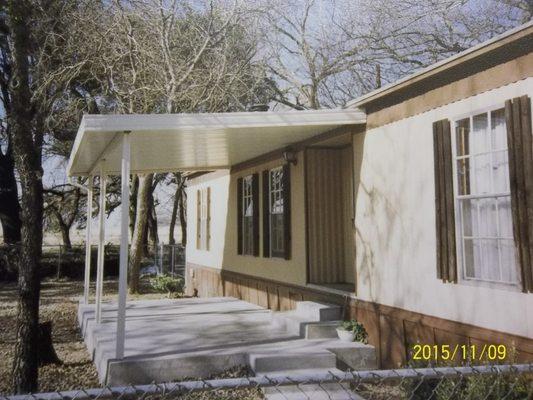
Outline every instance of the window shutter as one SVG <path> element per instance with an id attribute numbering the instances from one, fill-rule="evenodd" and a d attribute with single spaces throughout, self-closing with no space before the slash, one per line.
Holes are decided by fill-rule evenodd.
<path id="1" fill-rule="evenodd" d="M 507 132 L 511 198 L 512 211 L 513 231 L 521 273 L 523 292 L 533 292 L 533 266 L 531 260 L 533 253 L 533 161 L 531 111 L 530 99 L 527 95 L 505 101 L 505 113 Z"/>
<path id="2" fill-rule="evenodd" d="M 290 183 L 290 164 L 285 164 L 283 167 L 283 217 L 284 239 L 284 249 L 285 253 L 284 258 L 288 261 L 291 257 L 291 206 Z"/>
<path id="3" fill-rule="evenodd" d="M 243 254 L 243 245 L 242 241 L 243 235 L 243 225 L 242 204 L 243 200 L 242 196 L 243 182 L 243 178 L 238 178 L 237 181 L 237 243 L 237 254 Z"/>
<path id="4" fill-rule="evenodd" d="M 196 227 L 196 248 L 199 249 L 201 248 L 201 222 L 202 224 L 201 217 L 201 191 L 197 189 L 196 194 L 196 214 L 197 218 Z"/>
<path id="5" fill-rule="evenodd" d="M 255 172 L 252 176 L 252 188 L 253 220 L 253 256 L 259 256 L 259 221 L 259 174 Z"/>
<path id="6" fill-rule="evenodd" d="M 436 220 L 437 273 L 437 277 L 445 282 L 457 282 L 457 272 L 454 205 L 452 152 L 451 143 L 450 121 L 446 119 L 433 122 L 434 156 L 435 192 Z"/>
<path id="7" fill-rule="evenodd" d="M 206 230 L 205 228 L 206 236 L 206 243 L 205 250 L 209 250 L 210 248 L 210 241 L 211 235 L 210 237 L 211 213 L 211 192 L 210 187 L 207 187 L 206 190 L 207 191 L 206 196 L 207 197 L 206 202 L 207 213 L 206 218 Z"/>
<path id="8" fill-rule="evenodd" d="M 269 171 L 265 169 L 262 173 L 262 203 L 263 225 L 263 257 L 270 257 L 270 215 L 269 192 Z"/>

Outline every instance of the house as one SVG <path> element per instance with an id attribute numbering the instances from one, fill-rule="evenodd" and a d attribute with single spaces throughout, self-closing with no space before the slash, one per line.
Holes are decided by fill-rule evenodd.
<path id="1" fill-rule="evenodd" d="M 257 142 L 258 155 L 222 169 L 196 174 L 188 182 L 187 286 L 191 294 L 196 291 L 200 296 L 232 296 L 276 310 L 288 310 L 299 300 L 318 300 L 346 305 L 346 317 L 362 321 L 370 335 L 370 343 L 379 347 L 381 366 L 397 366 L 406 362 L 414 344 L 469 344 L 481 350 L 484 344 L 504 344 L 522 360 L 533 360 L 533 166 L 530 99 L 533 94 L 533 25 L 529 23 L 348 103 L 345 112 L 365 112 L 366 123 L 345 124 L 277 149 L 264 145 L 269 136 Z"/>
<path id="2" fill-rule="evenodd" d="M 383 368 L 406 363 L 414 344 L 470 344 L 482 353 L 485 345 L 505 345 L 520 361 L 533 360 L 533 166 L 530 98 L 533 94 L 533 23 L 529 23 L 352 101 L 344 109 L 276 112 L 134 115 L 87 115 L 82 119 L 68 165 L 68 175 L 89 177 L 86 189 L 91 199 L 96 182 L 103 189 L 108 175 L 121 175 L 122 186 L 120 270 L 114 360 L 124 360 L 129 223 L 129 178 L 131 173 L 194 171 L 188 186 L 188 233 L 186 277 L 188 292 L 205 296 L 231 296 L 275 310 L 289 310 L 301 299 L 344 305 L 346 318 L 357 318 L 365 325 Z M 100 325 L 105 235 L 105 189 L 100 191 L 95 320 Z M 88 302 L 90 258 L 86 259 L 84 303 Z M 91 227 L 88 223 L 86 244 L 91 246 Z"/>

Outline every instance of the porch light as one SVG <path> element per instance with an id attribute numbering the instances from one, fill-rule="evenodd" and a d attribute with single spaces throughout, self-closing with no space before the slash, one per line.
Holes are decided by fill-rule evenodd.
<path id="1" fill-rule="evenodd" d="M 289 149 L 283 152 L 283 158 L 287 163 L 295 165 L 297 164 L 297 160 L 296 153 L 291 149 Z"/>

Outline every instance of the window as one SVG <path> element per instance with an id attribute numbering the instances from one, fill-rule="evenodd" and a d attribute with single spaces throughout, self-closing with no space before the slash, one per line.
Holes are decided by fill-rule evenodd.
<path id="1" fill-rule="evenodd" d="M 462 268 L 462 279 L 511 284 L 519 283 L 518 265 L 513 233 L 506 124 L 504 108 L 476 114 L 456 121 L 452 144 L 454 162 L 455 208 L 455 218 L 457 226 L 457 252 L 459 264 Z"/>
<path id="2" fill-rule="evenodd" d="M 259 205 L 258 197 L 259 193 L 258 184 L 259 179 L 258 174 L 254 174 L 241 178 L 237 180 L 238 191 L 237 195 L 238 229 L 238 254 L 259 256 Z"/>
<path id="3" fill-rule="evenodd" d="M 243 254 L 253 254 L 253 211 L 254 207 L 252 191 L 252 176 L 248 176 L 243 179 L 242 197 L 243 233 Z"/>
<path id="4" fill-rule="evenodd" d="M 263 171 L 263 255 L 266 257 L 281 257 L 286 259 L 290 259 L 290 172 L 289 165 L 285 165 L 269 170 Z"/>
<path id="5" fill-rule="evenodd" d="M 269 207 L 271 256 L 276 257 L 284 257 L 284 209 L 283 186 L 283 169 L 279 167 L 269 171 Z"/>
<path id="6" fill-rule="evenodd" d="M 207 187 L 197 191 L 197 249 L 202 250 L 209 250 L 210 228 L 210 189 L 211 188 Z"/>

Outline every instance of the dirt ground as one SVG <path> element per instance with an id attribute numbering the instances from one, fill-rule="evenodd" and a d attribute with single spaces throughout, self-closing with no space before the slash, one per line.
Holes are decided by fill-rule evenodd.
<path id="1" fill-rule="evenodd" d="M 53 340 L 55 349 L 63 364 L 43 366 L 39 370 L 39 391 L 43 392 L 93 387 L 99 387 L 96 370 L 91 360 L 78 330 L 76 318 L 79 298 L 83 291 L 83 283 L 78 281 L 60 281 L 48 280 L 41 283 L 40 322 L 52 321 L 53 327 Z M 13 359 L 13 350 L 15 335 L 16 305 L 16 283 L 0 283 L 0 395 L 11 393 L 11 370 Z M 104 298 L 111 298 L 116 296 L 117 290 L 117 281 L 105 281 L 104 286 Z M 166 295 L 151 292 L 148 287 L 148 283 L 144 281 L 142 287 L 143 295 L 134 296 L 134 298 L 160 298 Z M 94 294 L 94 287 L 90 290 Z"/>

